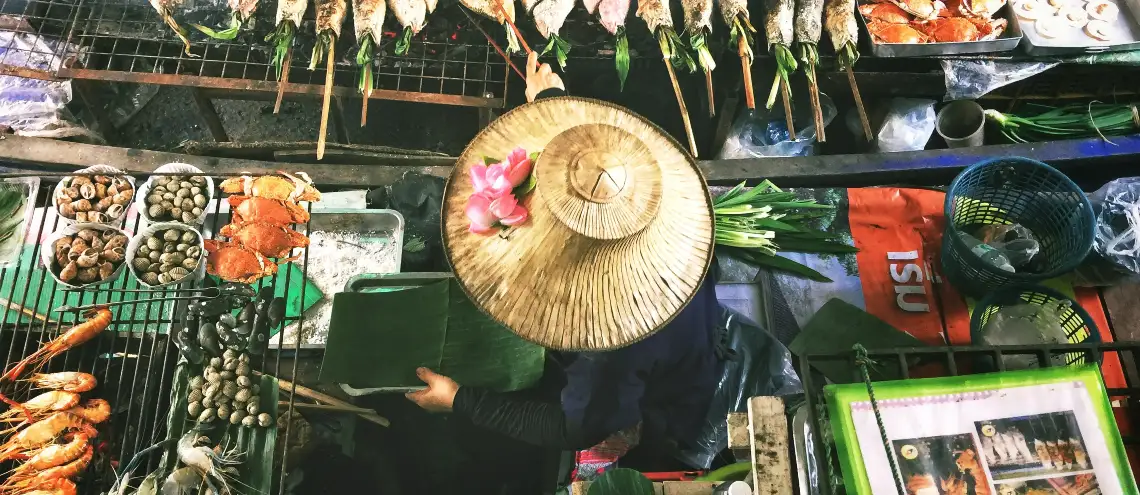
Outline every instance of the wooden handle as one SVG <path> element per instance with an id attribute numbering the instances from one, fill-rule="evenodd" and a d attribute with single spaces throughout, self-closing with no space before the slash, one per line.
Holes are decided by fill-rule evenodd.
<path id="1" fill-rule="evenodd" d="M 287 49 L 283 62 L 282 73 L 281 78 L 278 83 L 277 93 L 273 113 L 275 114 L 279 114 L 282 103 L 285 90 L 288 81 L 291 62 L 291 56 L 293 48 L 291 44 Z"/>
<path id="2" fill-rule="evenodd" d="M 819 95 L 817 76 L 814 65 L 809 65 L 804 69 L 808 72 L 809 90 L 811 102 L 813 109 L 813 120 L 815 125 L 817 137 L 817 141 L 822 143 L 826 141 L 824 120 Z"/>
<path id="3" fill-rule="evenodd" d="M 853 71 L 851 67 L 845 67 L 848 78 L 849 84 L 852 90 L 855 102 L 866 139 L 868 142 L 872 142 L 874 139 L 869 121 Z"/>
<path id="4" fill-rule="evenodd" d="M 752 79 L 751 68 L 746 51 L 747 46 L 744 35 L 738 38 L 738 53 L 741 59 L 742 67 L 743 81 L 747 107 L 753 111 L 756 107 Z"/>
<path id="5" fill-rule="evenodd" d="M 670 61 L 664 60 L 680 110 L 684 125 L 691 153 L 694 158 L 698 157 L 697 147 L 690 119 L 678 81 Z"/>
<path id="6" fill-rule="evenodd" d="M 364 72 L 364 91 L 362 101 L 362 107 L 360 123 L 360 127 L 365 127 L 367 121 L 368 105 L 372 91 L 371 69 Z"/>
<path id="7" fill-rule="evenodd" d="M 705 71 L 706 87 L 708 95 L 709 113 L 709 117 L 711 118 L 715 117 L 715 109 L 714 90 L 712 76 L 712 71 Z"/>
<path id="8" fill-rule="evenodd" d="M 786 119 L 786 123 L 789 133 L 790 140 L 794 141 L 797 139 L 794 127 L 794 121 L 792 113 L 791 98 L 787 81 L 780 77 L 780 88 Z"/>
<path id="9" fill-rule="evenodd" d="M 317 161 L 322 160 L 324 155 L 326 146 L 328 119 L 331 101 L 331 92 L 333 87 L 335 63 L 334 58 L 335 45 L 336 37 L 330 37 L 330 42 L 327 55 L 327 65 L 321 117 L 317 149 Z"/>
<path id="10" fill-rule="evenodd" d="M 297 395 L 303 397 L 335 406 L 347 411 L 345 408 L 362 409 L 367 412 L 352 411 L 357 413 L 361 418 L 380 425 L 386 427 L 390 425 L 390 421 L 379 415 L 374 411 L 358 407 L 344 401 L 320 392 L 294 383 L 284 379 L 278 378 L 278 382 L 279 390 L 283 390 Z M 294 400 L 294 406 L 298 405 Z"/>

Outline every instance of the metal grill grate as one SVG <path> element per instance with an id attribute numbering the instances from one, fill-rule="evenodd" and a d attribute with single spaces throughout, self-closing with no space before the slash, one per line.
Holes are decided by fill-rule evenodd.
<path id="1" fill-rule="evenodd" d="M 185 308 L 185 302 L 134 302 L 175 296 L 172 287 L 141 293 L 121 293 L 74 291 L 65 292 L 39 261 L 41 240 L 65 224 L 57 215 L 42 213 L 51 209 L 52 183 L 42 187 L 38 196 L 37 212 L 28 228 L 27 240 L 18 264 L 0 269 L 0 316 L 0 349 L 4 350 L 4 368 L 34 352 L 41 344 L 65 331 L 82 318 L 73 314 L 52 313 L 52 309 L 64 305 L 107 303 L 114 298 L 132 303 L 112 307 L 113 319 L 109 328 L 90 342 L 64 353 L 49 362 L 45 369 L 49 371 L 84 371 L 95 375 L 100 385 L 89 395 L 106 399 L 111 403 L 113 414 L 108 422 L 99 426 L 102 445 L 83 478 L 80 493 L 100 493 L 110 487 L 115 477 L 112 465 L 121 468 L 139 451 L 170 436 L 177 439 L 188 425 L 166 425 L 175 366 L 180 356 L 168 337 L 171 324 Z M 275 376 L 292 377 L 297 375 L 296 360 L 283 366 L 281 354 L 296 351 L 300 346 L 282 345 L 282 332 L 270 338 L 270 349 L 254 360 L 253 369 Z M 219 213 L 223 200 L 215 199 L 209 207 L 203 234 L 208 238 L 229 220 L 229 213 Z M 261 279 L 255 289 L 268 286 L 288 288 L 295 271 L 282 268 L 277 275 Z M 143 289 L 125 268 L 115 283 L 98 287 L 105 289 Z M 160 455 L 150 455 L 133 473 L 136 481 L 159 466 Z M 144 221 L 133 211 L 125 221 L 124 230 L 133 235 Z M 3 391 L 16 400 L 27 400 L 26 386 L 17 391 L 6 385 Z M 286 288 L 284 297 L 304 299 L 305 284 L 300 284 L 299 294 L 290 294 Z M 278 444 L 287 443 L 289 431 L 288 427 L 278 432 Z M 211 285 L 209 279 L 203 282 L 185 282 L 178 288 Z M 302 318 L 299 314 L 287 314 L 286 325 Z M 305 225 L 297 229 L 307 235 L 310 229 Z M 302 264 L 299 273 L 306 277 Z M 307 261 L 307 251 L 301 261 Z"/>
<path id="2" fill-rule="evenodd" d="M 210 2 L 185 2 L 186 9 L 175 17 L 191 32 L 193 58 L 184 54 L 182 44 L 148 3 L 128 0 L 88 0 L 76 20 L 72 42 L 85 48 L 84 63 L 59 70 L 59 77 L 191 86 L 223 90 L 248 91 L 277 91 L 275 71 L 270 64 L 272 49 L 263 39 L 274 27 L 274 2 L 264 0 L 250 27 L 232 41 L 211 40 L 189 26 L 191 22 L 215 28 L 228 22 L 228 7 Z M 393 56 L 395 32 L 385 34 L 374 63 L 375 97 L 474 106 L 502 106 L 506 95 L 507 64 L 458 10 L 458 4 L 450 4 L 430 15 L 441 17 L 441 22 L 432 22 L 411 44 L 405 56 Z M 320 95 L 325 78 L 324 61 L 313 71 L 307 69 L 314 39 L 312 20 L 303 21 L 293 51 L 288 92 Z M 358 69 L 353 61 L 357 46 L 349 18 L 336 45 L 335 94 L 345 96 L 357 95 Z"/>
<path id="3" fill-rule="evenodd" d="M 1107 388 L 1107 394 L 1113 402 L 1113 407 L 1119 418 L 1124 417 L 1133 425 L 1140 424 L 1140 385 L 1135 363 L 1140 355 L 1140 342 L 1119 343 L 1089 343 L 1062 345 L 980 346 L 916 347 L 869 350 L 868 357 L 882 369 L 894 368 L 900 371 L 902 379 L 911 378 L 910 370 L 916 363 L 940 365 L 945 372 L 942 376 L 957 376 L 971 373 L 960 369 L 980 364 L 991 365 L 999 371 L 1006 370 L 1002 356 L 1027 355 L 1035 357 L 1040 367 L 1050 367 L 1053 362 L 1052 356 L 1079 353 L 1090 362 L 1102 363 L 1107 355 L 1115 355 L 1124 366 L 1127 388 Z M 802 356 L 799 361 L 807 402 L 806 406 L 810 424 L 815 458 L 827 460 L 831 465 L 818 474 L 820 494 L 846 493 L 842 487 L 833 489 L 828 480 L 832 478 L 843 479 L 834 445 L 828 445 L 821 441 L 821 431 L 831 431 L 831 426 L 826 417 L 820 414 L 823 403 L 822 388 L 823 384 L 815 371 L 810 371 L 812 362 L 847 363 L 852 372 L 852 383 L 862 383 L 863 379 L 856 365 L 854 352 L 839 354 L 815 354 Z M 1133 427 L 1131 434 L 1122 428 L 1124 446 L 1133 451 L 1140 448 L 1140 438 Z"/>
<path id="4" fill-rule="evenodd" d="M 0 74 L 5 74 L 42 79 L 53 78 L 63 58 L 68 56 L 65 40 L 77 10 L 79 0 L 0 0 Z"/>

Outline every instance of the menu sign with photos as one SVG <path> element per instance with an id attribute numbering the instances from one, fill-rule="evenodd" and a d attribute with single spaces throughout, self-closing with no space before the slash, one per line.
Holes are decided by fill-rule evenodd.
<path id="1" fill-rule="evenodd" d="M 1135 494 L 1137 489 L 1097 367 L 1089 366 L 873 383 L 890 450 L 884 444 L 865 384 L 836 385 L 825 387 L 834 436 L 849 493 L 889 495 L 898 494 L 888 455 L 894 458 L 907 495 L 1051 495 Z"/>

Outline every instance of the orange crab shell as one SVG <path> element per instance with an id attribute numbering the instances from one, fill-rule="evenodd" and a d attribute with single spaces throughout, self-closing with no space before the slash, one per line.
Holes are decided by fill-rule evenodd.
<path id="1" fill-rule="evenodd" d="M 945 10 L 945 4 L 939 0 L 892 0 L 891 2 L 904 11 L 920 19 L 932 19 L 938 17 L 940 11 Z"/>
<path id="2" fill-rule="evenodd" d="M 282 226 L 298 223 L 305 223 L 309 221 L 310 215 L 305 209 L 293 203 L 277 200 L 248 196 L 234 195 L 227 198 L 232 210 L 233 222 L 238 224 L 250 221 L 257 221 Z"/>
<path id="3" fill-rule="evenodd" d="M 284 176 L 267 175 L 256 177 L 244 176 L 227 178 L 219 186 L 223 192 L 233 194 L 241 193 L 245 195 L 290 202 L 305 201 L 319 201 L 321 197 L 320 192 L 310 184 L 299 178 L 283 174 Z"/>
<path id="4" fill-rule="evenodd" d="M 859 6 L 860 13 L 870 22 L 883 22 L 893 24 L 906 24 L 912 21 L 912 16 L 893 3 L 873 3 Z"/>
<path id="5" fill-rule="evenodd" d="M 256 221 L 238 224 L 232 223 L 221 228 L 219 234 L 230 238 L 245 247 L 258 252 L 267 257 L 286 257 L 293 248 L 303 248 L 309 246 L 309 239 L 301 233 L 286 227 Z"/>
<path id="6" fill-rule="evenodd" d="M 1003 19 L 994 20 L 972 17 L 950 17 L 948 18 L 941 18 L 931 21 L 910 23 L 912 27 L 930 38 L 935 42 L 956 42 L 979 41 L 996 38 L 1005 28 L 1007 21 Z"/>
<path id="7" fill-rule="evenodd" d="M 906 24 L 891 24 L 883 22 L 872 22 L 867 25 L 869 31 L 876 39 L 877 43 L 890 43 L 913 44 L 924 43 L 930 40 L 925 35 Z"/>
<path id="8" fill-rule="evenodd" d="M 206 260 L 208 273 L 227 281 L 251 284 L 263 277 L 276 274 L 278 266 L 258 252 L 245 248 L 238 244 L 209 239 L 204 241 L 208 255 Z M 292 261 L 291 259 L 281 261 L 283 262 Z"/>

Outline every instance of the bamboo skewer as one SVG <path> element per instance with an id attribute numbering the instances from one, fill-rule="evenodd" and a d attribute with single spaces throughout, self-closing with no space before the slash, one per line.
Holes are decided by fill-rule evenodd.
<path id="1" fill-rule="evenodd" d="M 697 147 L 689 115 L 678 81 L 671 63 L 666 58 L 665 63 L 680 110 L 684 125 L 691 153 L 694 158 L 698 157 Z"/>
<path id="2" fill-rule="evenodd" d="M 712 73 L 711 71 L 705 71 L 706 85 L 706 89 L 708 94 L 709 112 L 709 118 L 715 117 L 715 104 L 713 90 L 714 90 L 713 86 Z"/>
<path id="3" fill-rule="evenodd" d="M 521 45 L 524 49 L 528 56 L 532 51 L 515 24 L 508 15 L 501 1 L 497 1 L 495 4 L 499 14 L 502 15 L 504 20 L 515 34 Z"/>
<path id="4" fill-rule="evenodd" d="M 849 84 L 853 92 L 854 99 L 866 139 L 869 143 L 874 140 L 872 133 L 871 126 L 868 119 L 857 83 L 852 69 L 849 65 L 845 67 L 848 78 Z"/>
<path id="5" fill-rule="evenodd" d="M 347 402 L 309 388 L 278 377 L 278 386 L 279 390 L 291 393 L 295 393 L 296 395 L 341 408 L 340 410 L 355 412 L 363 419 L 386 427 L 390 425 L 389 420 L 381 416 L 373 410 L 367 409 L 363 411 L 357 411 L 354 409 L 361 409 Z M 287 404 L 292 401 L 295 407 L 304 407 L 294 399 L 290 401 L 283 401 Z"/>
<path id="6" fill-rule="evenodd" d="M 480 24 L 469 14 L 466 8 L 461 7 L 460 9 L 471 22 L 485 37 L 498 54 L 504 58 L 504 59 L 518 76 L 525 80 L 526 76 L 514 63 L 506 52 L 504 52 L 487 31 L 482 28 Z"/>
<path id="7" fill-rule="evenodd" d="M 824 119 L 823 118 L 821 104 L 819 96 L 818 82 L 816 78 L 815 66 L 811 64 L 807 64 L 806 70 L 808 75 L 809 89 L 809 95 L 813 109 L 813 120 L 815 125 L 817 142 L 826 142 Z"/>
<path id="8" fill-rule="evenodd" d="M 789 136 L 792 141 L 797 139 L 794 127 L 794 123 L 791 102 L 791 97 L 787 81 L 782 78 L 780 80 L 780 87 L 781 97 L 785 111 L 786 123 L 789 132 Z"/>
<path id="9" fill-rule="evenodd" d="M 755 110 L 756 106 L 752 81 L 751 67 L 746 52 L 747 45 L 744 35 L 738 38 L 738 53 L 740 57 L 742 65 L 743 82 L 744 86 L 747 107 L 751 110 Z"/>
<path id="10" fill-rule="evenodd" d="M 364 77 L 365 89 L 362 100 L 362 107 L 360 123 L 360 127 L 365 127 L 367 119 L 368 108 L 368 104 L 372 90 L 371 71 L 365 71 Z"/>
<path id="11" fill-rule="evenodd" d="M 277 93 L 273 113 L 275 114 L 279 114 L 282 103 L 285 90 L 288 81 L 293 47 L 290 45 L 287 49 L 283 64 L 281 77 L 278 83 Z"/>
<path id="12" fill-rule="evenodd" d="M 322 107 L 322 113 L 317 148 L 317 161 L 323 159 L 326 146 L 328 119 L 331 102 L 331 92 L 333 87 L 335 63 L 334 56 L 336 37 L 329 36 L 331 40 L 329 44 L 327 56 L 327 65 Z"/>

